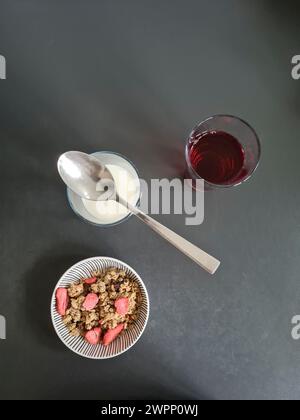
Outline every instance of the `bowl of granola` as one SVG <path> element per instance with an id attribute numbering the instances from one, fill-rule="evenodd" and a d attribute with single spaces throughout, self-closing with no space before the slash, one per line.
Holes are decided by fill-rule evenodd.
<path id="1" fill-rule="evenodd" d="M 149 316 L 149 297 L 145 286 L 139 275 L 128 265 L 117 259 L 106 257 L 94 257 L 79 262 L 70 268 L 59 280 L 54 290 L 51 301 L 51 316 L 54 328 L 62 342 L 71 350 L 81 356 L 93 359 L 105 359 L 117 356 L 130 349 L 138 340 L 144 332 Z"/>

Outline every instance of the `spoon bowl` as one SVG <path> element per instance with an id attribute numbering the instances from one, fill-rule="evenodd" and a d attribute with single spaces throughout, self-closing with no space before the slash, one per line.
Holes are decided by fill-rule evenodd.
<path id="1" fill-rule="evenodd" d="M 65 184 L 74 192 L 84 199 L 95 201 L 103 201 L 111 199 L 114 193 L 116 193 L 114 179 L 107 167 L 101 163 L 101 161 L 93 156 L 82 152 L 74 151 L 69 151 L 60 156 L 57 163 L 58 171 Z"/>

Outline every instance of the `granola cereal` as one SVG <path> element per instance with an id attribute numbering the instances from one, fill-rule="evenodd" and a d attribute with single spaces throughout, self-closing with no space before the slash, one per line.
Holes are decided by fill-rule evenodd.
<path id="1" fill-rule="evenodd" d="M 109 345 L 122 331 L 127 329 L 137 319 L 138 313 L 142 298 L 140 288 L 137 282 L 127 277 L 126 272 L 117 268 L 112 267 L 103 272 L 98 271 L 91 273 L 91 277 L 82 279 L 66 288 L 58 288 L 56 294 L 57 309 L 63 320 L 71 335 L 77 337 L 81 335 L 91 344 L 98 344 L 101 340 L 103 334 L 102 344 Z"/>

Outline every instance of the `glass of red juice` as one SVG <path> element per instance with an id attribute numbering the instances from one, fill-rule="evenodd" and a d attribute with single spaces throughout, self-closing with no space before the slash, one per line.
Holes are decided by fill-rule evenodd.
<path id="1" fill-rule="evenodd" d="M 239 118 L 228 115 L 217 115 L 207 119 L 196 126 L 191 133 L 187 141 L 185 153 L 187 166 L 187 177 L 192 180 L 194 188 L 196 185 L 196 179 L 204 179 L 204 186 L 206 190 L 217 188 L 226 188 L 239 185 L 249 179 L 256 169 L 260 161 L 261 149 L 259 138 L 253 128 L 246 122 Z"/>

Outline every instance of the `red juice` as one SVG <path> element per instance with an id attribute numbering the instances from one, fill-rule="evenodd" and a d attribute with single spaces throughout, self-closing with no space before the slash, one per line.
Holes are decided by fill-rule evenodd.
<path id="1" fill-rule="evenodd" d="M 220 185 L 225 184 L 229 184 L 233 182 L 237 182 L 245 176 L 243 169 L 245 157 L 243 148 L 239 141 L 234 136 L 222 131 L 209 131 L 202 133 L 198 133 L 195 137 L 190 139 L 190 145 L 189 155 L 191 164 L 196 173 L 203 179 L 211 183 Z"/>

